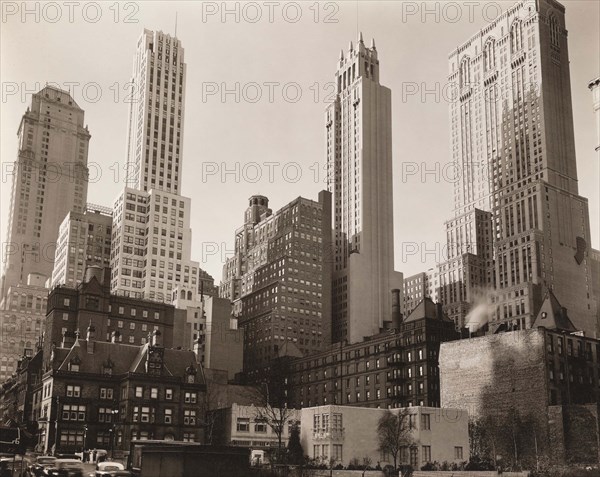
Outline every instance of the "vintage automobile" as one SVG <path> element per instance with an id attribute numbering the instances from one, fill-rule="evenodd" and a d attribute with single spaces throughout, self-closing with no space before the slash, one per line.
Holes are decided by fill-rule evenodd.
<path id="1" fill-rule="evenodd" d="M 125 468 L 121 463 L 109 461 L 104 461 L 96 465 L 95 477 L 131 477 L 131 473 L 127 470 Z"/>
<path id="2" fill-rule="evenodd" d="M 43 477 L 84 477 L 85 472 L 85 468 L 82 462 L 77 459 L 57 459 L 51 467 L 44 469 Z"/>
<path id="3" fill-rule="evenodd" d="M 53 456 L 39 456 L 28 466 L 26 475 L 29 477 L 42 477 L 44 469 L 53 466 L 57 458 Z"/>

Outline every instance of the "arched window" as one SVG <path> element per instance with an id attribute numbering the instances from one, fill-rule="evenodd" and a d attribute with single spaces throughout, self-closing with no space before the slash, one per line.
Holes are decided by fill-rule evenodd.
<path id="1" fill-rule="evenodd" d="M 521 50 L 523 46 L 522 29 L 522 25 L 520 20 L 515 20 L 512 25 L 510 34 L 511 42 L 511 52 L 513 53 L 517 52 Z"/>
<path id="2" fill-rule="evenodd" d="M 466 56 L 461 62 L 459 72 L 459 85 L 461 89 L 466 86 L 470 83 L 470 59 Z"/>
<path id="3" fill-rule="evenodd" d="M 185 299 L 185 290 L 181 290 L 180 294 L 180 298 L 183 299 Z"/>
<path id="4" fill-rule="evenodd" d="M 486 43 L 484 47 L 484 61 L 485 71 L 491 71 L 495 69 L 495 62 L 496 64 L 495 55 L 495 39 L 489 39 Z"/>
<path id="5" fill-rule="evenodd" d="M 555 15 L 551 14 L 549 19 L 550 29 L 550 37 L 552 46 L 560 47 L 560 27 L 557 19 Z"/>
<path id="6" fill-rule="evenodd" d="M 189 291 L 187 293 L 187 298 L 188 300 L 192 300 L 192 293 L 193 292 Z"/>

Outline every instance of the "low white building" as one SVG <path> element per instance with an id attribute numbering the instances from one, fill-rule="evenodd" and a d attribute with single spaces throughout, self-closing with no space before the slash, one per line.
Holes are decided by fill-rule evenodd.
<path id="1" fill-rule="evenodd" d="M 216 417 L 214 426 L 213 443 L 219 445 L 226 445 L 246 447 L 250 448 L 252 463 L 257 464 L 268 462 L 268 450 L 278 448 L 278 437 L 268 423 L 260 419 L 259 408 L 254 406 L 244 406 L 233 403 L 231 407 L 226 408 L 215 411 Z M 282 435 L 282 447 L 287 447 L 292 426 L 299 421 L 301 410 L 290 409 Z"/>
<path id="2" fill-rule="evenodd" d="M 353 459 L 357 459 L 362 463 L 364 457 L 370 457 L 373 467 L 379 463 L 382 467 L 393 462 L 392 456 L 383 454 L 379 451 L 377 429 L 378 421 L 387 409 L 329 405 L 301 409 L 301 441 L 305 454 L 312 458 L 317 458 L 329 465 L 333 460 L 333 465 L 342 464 L 346 467 Z M 461 462 L 469 460 L 468 414 L 467 410 L 424 407 L 408 407 L 410 415 L 409 420 L 412 431 L 412 440 L 414 444 L 402 449 L 398 457 L 398 464 L 411 464 L 416 470 L 428 462 Z M 399 408 L 389 410 L 395 413 L 400 412 Z"/>

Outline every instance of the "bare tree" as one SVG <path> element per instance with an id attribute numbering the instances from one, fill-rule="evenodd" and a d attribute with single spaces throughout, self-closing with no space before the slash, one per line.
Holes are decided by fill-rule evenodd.
<path id="1" fill-rule="evenodd" d="M 255 408 L 255 420 L 264 422 L 270 427 L 275 434 L 278 440 L 277 455 L 277 460 L 281 459 L 283 448 L 283 435 L 286 425 L 295 418 L 295 409 L 288 408 L 285 393 L 280 390 L 276 389 L 271 392 L 271 386 L 264 382 L 258 389 L 262 397 L 263 405 Z"/>
<path id="2" fill-rule="evenodd" d="M 378 421 L 377 430 L 379 450 L 392 456 L 394 463 L 394 468 L 397 468 L 398 456 L 401 448 L 410 446 L 413 442 L 410 423 L 410 414 L 407 409 L 400 409 L 397 413 L 387 410 Z"/>

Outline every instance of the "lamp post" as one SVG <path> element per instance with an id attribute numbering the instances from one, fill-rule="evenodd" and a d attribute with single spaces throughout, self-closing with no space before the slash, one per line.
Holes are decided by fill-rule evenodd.
<path id="1" fill-rule="evenodd" d="M 111 412 L 112 416 L 112 425 L 110 431 L 111 435 L 110 436 L 110 441 L 111 446 L 110 447 L 110 459 L 112 460 L 114 455 L 114 451 L 116 436 L 116 422 L 119 411 L 117 409 L 113 409 Z"/>
<path id="2" fill-rule="evenodd" d="M 85 452 L 86 448 L 86 439 L 88 427 L 86 423 L 83 427 L 84 432 L 83 437 L 82 454 Z"/>

